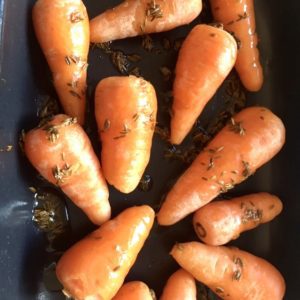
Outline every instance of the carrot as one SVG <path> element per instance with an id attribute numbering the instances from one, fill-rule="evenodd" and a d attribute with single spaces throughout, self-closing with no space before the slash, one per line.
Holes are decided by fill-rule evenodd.
<path id="1" fill-rule="evenodd" d="M 187 24 L 193 21 L 200 13 L 202 9 L 202 0 L 167 0 L 126 0 L 117 6 L 104 12 L 90 21 L 91 38 L 91 42 L 100 43 L 151 33 L 166 31 L 173 29 L 179 26 Z"/>
<path id="2" fill-rule="evenodd" d="M 263 71 L 259 57 L 259 51 L 257 47 L 258 41 L 256 30 L 254 6 L 253 0 L 242 0 L 238 1 L 234 0 L 210 0 L 212 13 L 216 21 L 223 23 L 226 30 L 233 33 L 237 40 L 239 45 L 239 49 L 235 67 L 245 88 L 252 92 L 260 90 L 263 84 Z"/>
<path id="3" fill-rule="evenodd" d="M 155 300 L 156 298 L 154 293 L 152 289 L 151 291 L 148 286 L 144 283 L 140 281 L 133 281 L 127 283 L 123 285 L 116 295 L 112 300 Z"/>
<path id="4" fill-rule="evenodd" d="M 172 110 L 171 129 L 171 143 L 176 144 L 180 144 L 193 126 L 196 120 L 203 110 L 205 106 L 215 93 L 234 66 L 237 54 L 237 46 L 236 42 L 232 36 L 222 29 L 207 25 L 197 25 L 192 30 L 184 41 L 180 51 L 175 71 L 175 78 L 173 90 L 174 98 Z"/>
<path id="5" fill-rule="evenodd" d="M 195 242 L 189 242 L 175 245 L 171 252 L 172 257 L 176 260 L 179 265 L 193 275 L 199 281 L 205 284 L 215 293 L 223 299 L 242 300 L 282 300 L 285 293 L 285 283 L 283 278 L 279 271 L 268 262 L 263 259 L 246 252 L 233 247 L 229 248 L 222 246 L 210 246 Z"/>
<path id="6" fill-rule="evenodd" d="M 179 269 L 179 270 L 172 274 L 168 280 L 164 288 L 163 293 L 160 299 L 161 300 L 195 300 L 197 299 L 196 290 L 196 284 L 194 279 L 192 275 L 191 275 L 183 269 Z"/>
<path id="7" fill-rule="evenodd" d="M 86 95 L 87 59 L 89 47 L 89 20 L 86 9 L 81 0 L 38 0 L 35 4 L 33 10 L 33 22 L 36 35 L 52 72 L 54 85 L 62 105 L 65 112 L 72 117 L 77 117 L 78 121 L 82 126 L 84 122 Z"/>
<path id="8" fill-rule="evenodd" d="M 261 224 L 271 221 L 274 218 L 282 211 L 282 203 L 278 197 L 267 193 L 257 193 L 225 201 L 215 201 L 201 208 L 194 214 L 193 221 L 195 231 L 200 239 L 207 244 L 214 245 L 221 245 L 225 244 L 231 240 L 239 237 L 240 233 L 254 228 Z"/>
<path id="9" fill-rule="evenodd" d="M 156 121 L 157 107 L 157 101 L 155 91 L 152 85 L 143 79 L 132 76 L 127 77 L 111 77 L 103 79 L 97 86 L 95 94 L 95 110 L 99 133 L 102 144 L 101 161 L 104 175 L 108 182 L 124 193 L 129 193 L 135 189 L 139 182 L 149 161 L 153 135 Z"/>
<path id="10" fill-rule="evenodd" d="M 77 124 L 75 118 L 71 118 L 65 115 L 58 115 L 46 124 L 30 131 L 25 135 L 24 146 L 25 152 L 29 160 L 42 176 L 50 182 L 60 187 L 65 194 L 79 207 L 84 211 L 93 223 L 97 224 L 101 224 L 109 219 L 111 211 L 108 199 L 108 189 L 104 178 L 101 172 L 101 168 L 97 157 L 94 152 L 88 137 L 82 128 Z"/>
<path id="11" fill-rule="evenodd" d="M 169 225 L 173 224 L 205 205 L 221 193 L 226 192 L 237 184 L 245 180 L 280 151 L 285 141 L 285 129 L 281 120 L 266 108 L 258 107 L 251 107 L 243 110 L 236 115 L 227 126 L 225 126 L 198 156 L 192 164 L 179 179 L 169 193 L 158 214 L 158 222 L 162 225 Z"/>
<path id="12" fill-rule="evenodd" d="M 129 208 L 120 213 L 116 218 L 109 221 L 104 224 L 85 238 L 77 243 L 64 253 L 57 265 L 56 272 L 57 276 L 64 288 L 64 292 L 69 295 L 78 300 L 89 299 L 109 300 L 113 298 L 121 287 L 126 276 L 136 259 L 138 254 L 150 232 L 154 219 L 154 211 L 147 205 Z"/>

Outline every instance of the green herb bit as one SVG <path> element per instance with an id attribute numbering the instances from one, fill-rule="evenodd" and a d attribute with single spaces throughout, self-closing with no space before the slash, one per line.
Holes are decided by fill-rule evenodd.
<path id="1" fill-rule="evenodd" d="M 150 1 L 152 2 L 147 3 L 147 6 L 145 14 L 148 19 L 149 17 L 151 22 L 158 18 L 162 18 L 163 17 L 163 13 L 159 4 L 158 3 L 157 5 L 155 0 Z"/>
<path id="2" fill-rule="evenodd" d="M 233 119 L 235 118 L 231 118 L 229 126 L 229 129 L 233 132 L 242 136 L 244 136 L 246 132 L 245 128 L 242 126 L 242 122 L 237 122 Z"/>
<path id="3" fill-rule="evenodd" d="M 76 12 L 72 12 L 70 16 L 70 21 L 73 23 L 77 23 L 84 20 L 84 18 L 79 11 L 74 11 Z"/>
<path id="4" fill-rule="evenodd" d="M 249 163 L 243 160 L 242 163 L 244 168 L 242 172 L 243 177 L 247 178 L 251 175 L 251 171 L 250 168 Z"/>

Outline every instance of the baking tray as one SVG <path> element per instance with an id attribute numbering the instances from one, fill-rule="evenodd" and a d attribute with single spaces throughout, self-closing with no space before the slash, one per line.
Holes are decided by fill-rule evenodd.
<path id="1" fill-rule="evenodd" d="M 5 149 L 7 145 L 13 145 L 13 150 L 0 153 L 0 299 L 64 299 L 55 281 L 50 279 L 53 273 L 45 271 L 45 267 L 50 265 L 61 253 L 66 245 L 55 253 L 49 252 L 47 240 L 32 222 L 33 194 L 27 187 L 48 186 L 37 175 L 19 149 L 18 140 L 22 129 L 28 130 L 38 123 L 37 111 L 46 95 L 55 96 L 48 67 L 34 36 L 31 20 L 31 11 L 34 0 L 0 0 L 0 148 Z M 287 282 L 287 290 L 285 299 L 294 300 L 299 298 L 300 266 L 300 193 L 298 180 L 300 179 L 300 158 L 299 119 L 300 69 L 299 52 L 300 20 L 299 15 L 300 5 L 298 1 L 255 0 L 257 27 L 259 33 L 261 54 L 265 72 L 265 84 L 259 93 L 247 95 L 247 105 L 257 104 L 267 106 L 282 118 L 287 128 L 287 142 L 280 154 L 248 180 L 233 190 L 230 196 L 263 191 L 275 193 L 283 200 L 284 208 L 282 214 L 270 223 L 245 233 L 232 244 L 270 261 L 281 271 Z M 163 285 L 170 274 L 177 268 L 176 264 L 168 254 L 174 242 L 195 240 L 190 217 L 174 226 L 162 228 L 155 225 L 151 234 L 126 280 L 143 280 L 160 295 Z M 181 161 L 164 159 L 166 143 L 155 135 L 150 164 L 145 172 L 153 177 L 153 186 L 149 192 L 138 190 L 128 195 L 122 194 L 110 187 L 110 196 L 114 216 L 127 207 L 138 204 L 149 204 L 157 209 L 163 195 L 186 166 Z M 164 82 L 158 68 L 162 66 L 174 67 L 177 55 L 177 51 L 162 51 L 162 53 L 148 53 L 141 48 L 141 37 L 113 42 L 114 49 L 122 50 L 126 53 L 139 53 L 144 58 L 137 64 L 143 76 L 152 82 L 158 91 L 160 107 L 162 107 L 162 94 L 170 88 L 170 83 Z M 98 81 L 106 76 L 120 75 L 104 52 L 95 48 L 91 50 L 88 84 L 89 101 L 91 112 L 94 89 Z M 79 210 L 66 199 L 71 227 L 66 243 L 72 244 L 94 228 Z M 199 122 L 204 129 L 216 115 L 222 102 L 222 90 L 208 105 Z M 207 14 L 189 25 L 166 33 L 154 35 L 155 44 L 159 44 L 163 37 L 174 39 L 184 37 L 194 24 L 210 18 Z M 89 15 L 92 17 L 121 1 L 103 1 L 85 0 Z M 89 115 L 88 129 L 97 153 L 100 151 L 93 114 Z M 159 122 L 166 125 L 167 119 L 160 108 Z M 60 192 L 59 197 L 64 198 Z"/>

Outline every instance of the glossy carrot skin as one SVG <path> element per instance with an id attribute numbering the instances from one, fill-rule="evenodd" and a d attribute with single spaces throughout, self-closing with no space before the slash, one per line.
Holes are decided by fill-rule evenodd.
<path id="1" fill-rule="evenodd" d="M 75 298 L 81 300 L 94 299 L 109 300 L 113 298 L 121 287 L 126 276 L 136 259 L 138 254 L 150 232 L 154 219 L 154 211 L 148 206 L 140 206 L 126 209 L 115 218 L 107 222 L 100 227 L 85 238 L 77 243 L 64 253 L 57 265 L 56 272 L 58 278 L 64 287 L 65 292 Z"/>
<path id="2" fill-rule="evenodd" d="M 237 54 L 237 45 L 234 39 L 230 34 L 223 30 L 212 26 L 202 24 L 194 27 L 185 40 L 180 50 L 175 72 L 175 79 L 173 89 L 174 98 L 172 110 L 171 127 L 171 143 L 176 144 L 180 144 L 191 129 L 199 116 L 208 102 L 213 96 L 222 83 L 234 66 Z"/>
<path id="3" fill-rule="evenodd" d="M 179 265 L 194 276 L 198 280 L 206 285 L 222 299 L 235 300 L 265 300 L 269 299 L 276 300 L 282 300 L 285 293 L 285 283 L 283 278 L 279 271 L 268 262 L 263 259 L 246 252 L 233 247 L 215 246 L 210 246 L 195 242 L 189 242 L 175 245 L 171 252 L 172 257 L 176 260 Z"/>
<path id="4" fill-rule="evenodd" d="M 171 30 L 182 25 L 188 24 L 194 20 L 200 13 L 202 9 L 202 0 L 191 0 L 187 1 L 181 0 L 155 0 L 154 2 L 156 6 L 160 8 L 161 16 L 153 19 L 153 14 L 149 15 L 149 4 L 154 1 L 144 0 L 126 0 L 117 6 L 104 12 L 90 21 L 91 34 L 91 42 L 100 43 L 146 34 Z M 153 4 L 152 6 L 152 11 L 156 10 Z"/>
<path id="5" fill-rule="evenodd" d="M 97 86 L 95 94 L 95 111 L 99 134 L 102 144 L 101 161 L 104 175 L 108 182 L 124 193 L 131 193 L 137 186 L 142 176 L 149 161 L 156 119 L 157 109 L 157 102 L 155 90 L 151 84 L 144 79 L 133 76 L 127 77 L 111 77 L 103 79 Z"/>
<path id="6" fill-rule="evenodd" d="M 208 204 L 196 211 L 193 218 L 193 223 L 195 231 L 200 239 L 207 244 L 214 245 L 222 245 L 227 243 L 233 239 L 237 239 L 242 232 L 253 229 L 261 224 L 269 222 L 277 216 L 282 210 L 282 203 L 278 197 L 267 193 L 257 193 L 223 201 L 215 201 Z"/>
<path id="7" fill-rule="evenodd" d="M 259 51 L 257 47 L 258 41 L 256 30 L 254 5 L 253 0 L 210 0 L 212 13 L 216 21 L 224 24 L 225 29 L 233 33 L 239 42 L 239 47 L 237 59 L 235 66 L 242 82 L 246 89 L 254 92 L 260 90 L 263 84 L 263 71 L 259 57 Z"/>
<path id="8" fill-rule="evenodd" d="M 76 117 L 81 125 L 84 123 L 86 96 L 87 59 L 90 41 L 89 24 L 89 19 L 84 5 L 81 0 L 38 0 L 33 7 L 33 23 L 37 39 L 43 51 L 53 75 L 53 82 L 65 113 L 72 117 Z"/>
<path id="9" fill-rule="evenodd" d="M 133 281 L 124 284 L 113 299 L 111 300 L 156 300 L 155 295 L 153 291 L 149 289 L 149 287 L 144 283 L 140 281 Z"/>
<path id="10" fill-rule="evenodd" d="M 85 212 L 92 222 L 99 225 L 106 221 L 110 218 L 111 211 L 108 199 L 108 189 L 101 170 L 100 164 L 87 135 L 82 128 L 74 119 L 64 115 L 57 115 L 45 125 L 34 129 L 28 132 L 25 137 L 24 144 L 25 153 L 29 160 L 42 176 L 50 182 L 60 187 L 65 194 L 79 207 Z"/>
<path id="11" fill-rule="evenodd" d="M 196 300 L 197 298 L 197 292 L 195 280 L 191 274 L 190 274 L 186 271 L 182 269 L 180 269 L 171 275 L 167 282 L 165 286 L 161 297 L 160 300 Z"/>
<path id="12" fill-rule="evenodd" d="M 159 224 L 164 225 L 170 225 L 175 223 L 182 219 L 189 214 L 200 208 L 212 200 L 221 193 L 225 192 L 246 179 L 260 167 L 267 162 L 279 152 L 285 141 L 285 129 L 281 120 L 266 108 L 258 107 L 251 107 L 243 110 L 236 115 L 228 125 L 223 128 L 201 153 L 200 153 L 192 164 L 178 180 L 167 196 L 166 199 L 157 215 Z"/>

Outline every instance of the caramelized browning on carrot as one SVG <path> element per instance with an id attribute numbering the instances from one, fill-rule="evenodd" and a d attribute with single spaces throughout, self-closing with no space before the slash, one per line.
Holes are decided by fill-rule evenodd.
<path id="1" fill-rule="evenodd" d="M 215 293 L 223 299 L 234 300 L 265 300 L 269 299 L 276 300 L 282 300 L 285 293 L 285 283 L 283 277 L 276 268 L 266 261 L 251 254 L 233 247 L 229 248 L 220 246 L 219 247 L 206 245 L 196 242 L 176 244 L 170 253 L 180 266 L 193 275 L 199 281 L 205 284 Z"/>
<path id="2" fill-rule="evenodd" d="M 197 234 L 200 239 L 207 244 L 214 245 L 221 245 L 225 244 L 231 240 L 239 237 L 240 233 L 254 228 L 263 223 L 269 222 L 279 214 L 282 210 L 282 203 L 278 197 L 267 193 L 258 193 L 223 201 L 215 201 L 201 208 L 194 214 L 193 221 L 194 227 Z"/>
<path id="3" fill-rule="evenodd" d="M 77 243 L 64 253 L 57 265 L 56 272 L 58 278 L 64 287 L 65 293 L 77 299 L 92 299 L 111 300 L 116 294 L 122 285 L 127 274 L 134 263 L 140 250 L 149 234 L 153 224 L 154 218 L 154 211 L 148 206 L 130 207 L 124 211 L 115 218 L 107 222 L 82 240 Z"/>
<path id="4" fill-rule="evenodd" d="M 236 115 L 227 126 L 225 126 L 198 156 L 192 164 L 179 179 L 169 193 L 158 214 L 158 222 L 162 225 L 170 225 L 175 223 L 182 219 L 189 214 L 204 206 L 218 195 L 227 191 L 246 179 L 251 175 L 260 167 L 267 162 L 279 152 L 285 141 L 285 129 L 281 120 L 266 108 L 258 107 L 251 107 L 245 109 Z"/>
<path id="5" fill-rule="evenodd" d="M 135 189 L 141 178 L 149 161 L 153 135 L 156 122 L 157 106 L 157 101 L 155 91 L 152 85 L 143 79 L 132 76 L 127 77 L 111 77 L 103 79 L 97 86 L 95 96 L 95 110 L 99 133 L 102 145 L 101 159 L 104 175 L 108 182 L 113 185 L 122 192 L 129 193 Z"/>
<path id="6" fill-rule="evenodd" d="M 154 293 L 152 289 L 151 291 L 148 286 L 144 283 L 140 281 L 133 281 L 124 284 L 113 299 L 111 300 L 155 300 L 156 298 Z"/>
<path id="7" fill-rule="evenodd" d="M 25 153 L 32 164 L 45 179 L 60 187 L 65 194 L 79 207 L 85 212 L 92 222 L 96 224 L 101 224 L 109 219 L 111 211 L 108 199 L 108 191 L 106 183 L 101 171 L 100 164 L 97 157 L 94 152 L 88 137 L 82 128 L 76 123 L 76 119 L 63 115 L 57 115 L 53 119 L 43 126 L 32 130 L 26 134 L 24 142 Z"/>
<path id="8" fill-rule="evenodd" d="M 189 33 L 180 50 L 178 60 L 176 65 L 174 87 L 173 91 L 174 97 L 172 110 L 171 129 L 171 143 L 179 145 L 191 129 L 204 108 L 232 69 L 235 63 L 237 54 L 237 46 L 235 40 L 230 34 L 223 30 L 212 26 L 204 25 L 198 25 Z"/>
<path id="9" fill-rule="evenodd" d="M 101 43 L 124 38 L 151 33 L 166 31 L 170 30 L 179 26 L 187 24 L 193 21 L 200 13 L 202 9 L 202 0 L 167 0 L 126 0 L 112 9 L 108 10 L 91 20 L 90 24 L 91 32 L 91 42 L 97 43 Z"/>
<path id="10" fill-rule="evenodd" d="M 237 40 L 239 45 L 239 49 L 235 67 L 245 88 L 251 91 L 257 91 L 261 89 L 263 82 L 263 72 L 259 57 L 259 51 L 257 47 L 258 41 L 256 30 L 254 6 L 253 0 L 210 0 L 213 15 L 216 21 L 224 24 L 225 29 L 233 33 Z"/>
<path id="11" fill-rule="evenodd" d="M 86 96 L 86 81 L 87 59 L 90 41 L 89 24 L 89 19 L 84 5 L 81 0 L 37 0 L 33 9 L 33 22 L 36 35 L 42 49 L 44 53 L 53 75 L 53 82 L 65 112 L 72 117 L 77 117 L 79 124 L 84 124 Z"/>
<path id="12" fill-rule="evenodd" d="M 160 299 L 161 300 L 195 300 L 197 299 L 195 278 L 194 280 L 193 276 L 186 271 L 182 269 L 179 269 L 179 270 L 172 274 L 168 280 L 164 288 L 163 293 Z"/>

